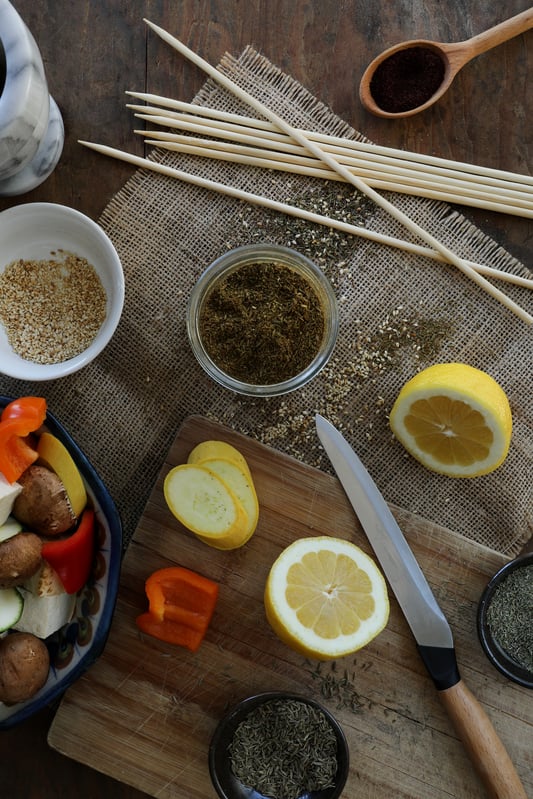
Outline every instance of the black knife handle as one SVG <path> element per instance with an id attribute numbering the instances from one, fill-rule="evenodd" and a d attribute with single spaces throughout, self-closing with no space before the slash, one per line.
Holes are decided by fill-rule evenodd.
<path id="1" fill-rule="evenodd" d="M 417 648 L 422 659 L 436 687 L 439 691 L 447 689 L 452 687 L 459 682 L 460 678 L 454 648 L 436 647 L 419 645 Z"/>

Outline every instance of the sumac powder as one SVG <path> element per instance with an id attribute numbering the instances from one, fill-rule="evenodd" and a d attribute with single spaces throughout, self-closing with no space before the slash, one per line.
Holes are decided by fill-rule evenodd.
<path id="1" fill-rule="evenodd" d="M 258 262 L 242 265 L 217 281 L 205 299 L 200 310 L 198 325 L 200 337 L 205 351 L 218 368 L 234 379 L 255 385 L 271 385 L 290 379 L 305 369 L 316 356 L 322 343 L 325 327 L 324 312 L 319 296 L 306 278 L 281 262 Z"/>
<path id="2" fill-rule="evenodd" d="M 370 92 L 376 104 L 384 111 L 391 113 L 399 113 L 412 110 L 428 101 L 439 88 L 445 78 L 445 63 L 440 54 L 429 47 L 415 46 L 395 52 L 378 65 L 370 83 Z"/>

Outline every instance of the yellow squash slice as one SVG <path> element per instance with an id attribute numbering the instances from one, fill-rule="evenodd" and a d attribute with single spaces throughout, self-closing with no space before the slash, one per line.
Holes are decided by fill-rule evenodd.
<path id="1" fill-rule="evenodd" d="M 231 549 L 241 546 L 246 537 L 248 529 L 248 518 L 243 506 L 229 486 L 214 472 L 204 467 L 193 464 L 183 464 L 170 469 L 164 481 L 164 495 L 168 506 L 173 515 L 188 529 L 209 545 L 221 549 Z"/>
<path id="2" fill-rule="evenodd" d="M 249 473 L 249 468 L 246 460 L 242 454 L 234 447 L 225 441 L 215 440 L 207 440 L 195 446 L 189 455 L 188 459 L 188 463 L 200 464 L 206 460 L 221 459 L 228 460 L 235 463 L 242 471 Z"/>
<path id="3" fill-rule="evenodd" d="M 246 466 L 246 471 L 235 462 L 222 458 L 212 458 L 201 461 L 201 467 L 206 468 L 218 475 L 230 489 L 242 505 L 246 513 L 248 521 L 246 536 L 242 543 L 244 544 L 252 535 L 256 528 L 259 516 L 259 506 L 256 492 L 249 470 Z"/>
<path id="4" fill-rule="evenodd" d="M 78 518 L 87 504 L 87 496 L 85 486 L 80 473 L 72 457 L 62 442 L 56 436 L 44 431 L 39 438 L 38 451 L 40 463 L 52 471 L 58 476 L 64 487 L 74 515 Z"/>

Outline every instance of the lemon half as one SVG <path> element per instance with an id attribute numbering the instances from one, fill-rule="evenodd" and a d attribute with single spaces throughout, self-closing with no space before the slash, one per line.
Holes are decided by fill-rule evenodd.
<path id="1" fill-rule="evenodd" d="M 390 426 L 395 436 L 410 454 L 430 470 L 454 477 L 474 477 L 492 472 L 504 461 L 509 449 L 512 431 L 512 416 L 507 396 L 501 386 L 487 373 L 463 363 L 446 363 L 434 365 L 423 370 L 406 383 L 398 395 L 390 414 Z"/>
<path id="2" fill-rule="evenodd" d="M 383 630 L 389 618 L 389 602 L 385 580 L 373 560 L 356 546 L 345 540 L 328 536 L 299 539 L 284 549 L 272 566 L 267 580 L 264 597 L 266 616 L 273 630 L 283 642 L 304 656 L 322 660 L 338 658 L 358 650 Z"/>

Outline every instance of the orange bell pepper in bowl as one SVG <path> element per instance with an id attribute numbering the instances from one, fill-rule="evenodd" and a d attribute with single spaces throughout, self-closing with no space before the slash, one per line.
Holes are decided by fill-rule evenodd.
<path id="1" fill-rule="evenodd" d="M 22 397 L 9 403 L 2 412 L 0 420 L 0 471 L 10 483 L 15 483 L 26 469 L 38 459 L 38 452 L 27 442 L 26 437 L 40 428 L 46 417 L 46 399 L 39 397 Z"/>

